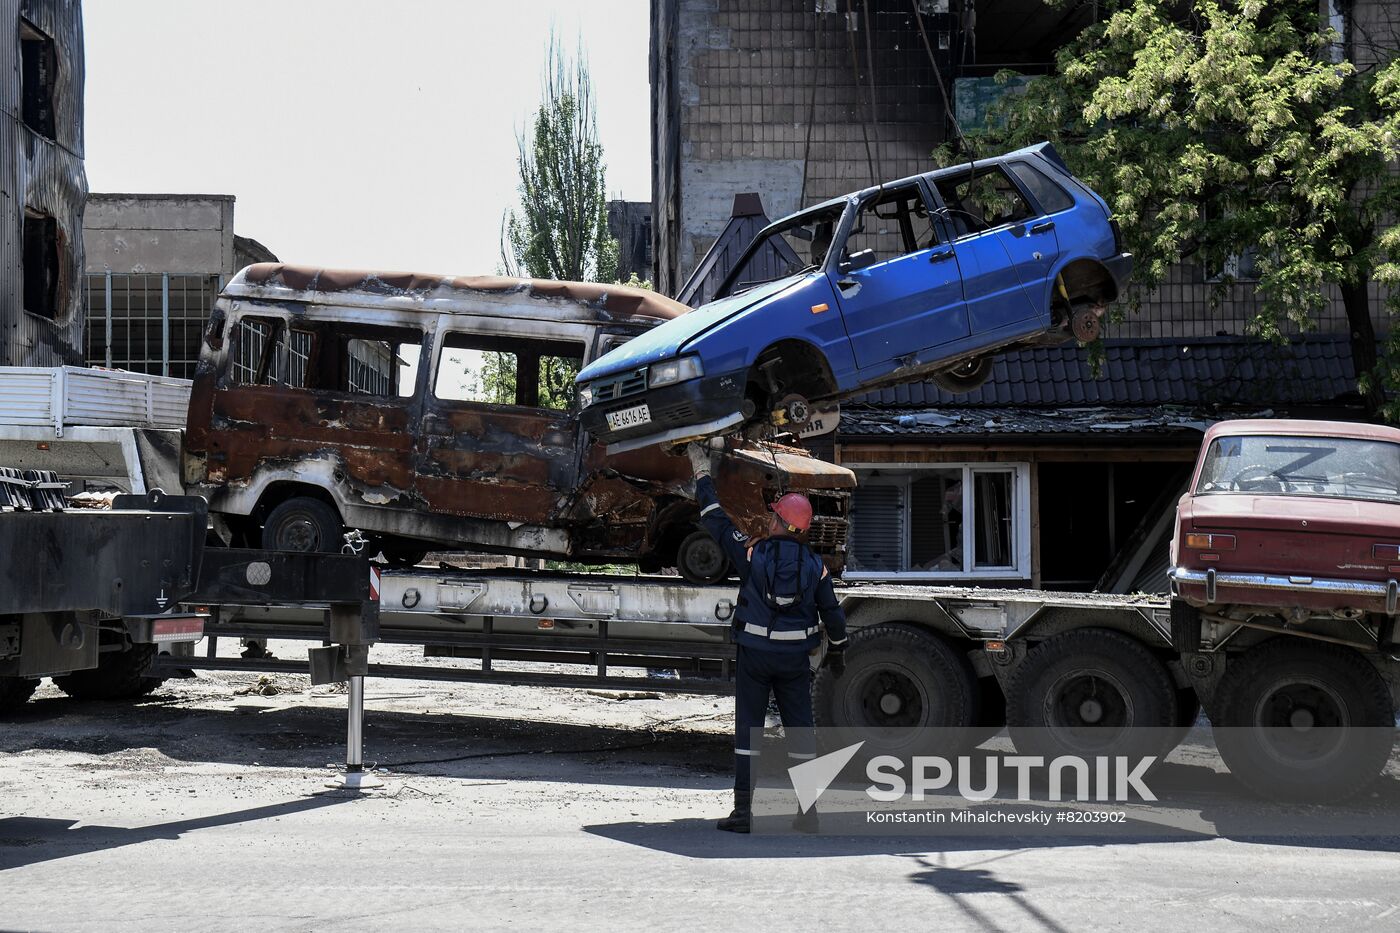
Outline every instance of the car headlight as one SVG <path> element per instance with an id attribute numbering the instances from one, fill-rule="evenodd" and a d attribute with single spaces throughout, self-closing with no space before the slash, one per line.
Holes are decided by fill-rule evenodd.
<path id="1" fill-rule="evenodd" d="M 694 356 L 687 356 L 650 365 L 647 385 L 652 388 L 674 384 L 703 376 L 704 370 L 699 358 Z"/>
<path id="2" fill-rule="evenodd" d="M 583 384 L 578 386 L 577 393 L 577 397 L 580 408 L 588 408 L 593 402 L 593 389 L 591 384 Z"/>

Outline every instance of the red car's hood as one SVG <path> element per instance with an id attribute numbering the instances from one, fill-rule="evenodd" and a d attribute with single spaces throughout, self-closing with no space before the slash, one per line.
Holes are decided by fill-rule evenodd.
<path id="1" fill-rule="evenodd" d="M 1189 497 L 1189 514 L 1181 517 L 1195 528 L 1206 529 L 1251 528 L 1356 534 L 1395 538 L 1400 535 L 1400 504 L 1339 498 L 1233 493 L 1214 493 Z"/>

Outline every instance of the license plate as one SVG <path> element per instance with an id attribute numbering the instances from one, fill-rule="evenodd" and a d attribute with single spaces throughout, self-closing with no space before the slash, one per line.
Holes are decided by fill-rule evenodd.
<path id="1" fill-rule="evenodd" d="M 651 419 L 648 406 L 645 403 L 617 411 L 607 413 L 606 418 L 610 429 L 615 431 L 650 423 Z"/>

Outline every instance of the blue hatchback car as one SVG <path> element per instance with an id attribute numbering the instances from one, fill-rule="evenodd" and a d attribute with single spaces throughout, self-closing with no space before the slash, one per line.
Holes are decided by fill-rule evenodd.
<path id="1" fill-rule="evenodd" d="M 717 299 L 656 327 L 596 360 L 577 376 L 583 425 L 613 452 L 661 443 L 674 443 L 744 429 L 809 433 L 809 420 L 842 398 L 882 386 L 931 378 L 948 391 L 969 391 L 986 381 L 993 353 L 1018 346 L 1095 338 L 1105 306 L 1122 290 L 1133 261 L 1103 199 L 1072 176 L 1050 143 L 865 189 L 781 219 L 758 234 L 718 289 Z"/>

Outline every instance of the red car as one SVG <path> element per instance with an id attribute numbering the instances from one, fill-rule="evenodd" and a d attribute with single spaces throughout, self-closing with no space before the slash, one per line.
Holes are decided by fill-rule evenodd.
<path id="1" fill-rule="evenodd" d="M 1190 605 L 1219 613 L 1234 609 L 1262 608 L 1273 614 L 1354 616 L 1362 612 L 1395 614 L 1400 576 L 1400 430 L 1375 425 L 1341 422 L 1257 419 L 1220 422 L 1207 431 L 1189 491 L 1179 502 L 1171 552 L 1173 593 Z"/>

